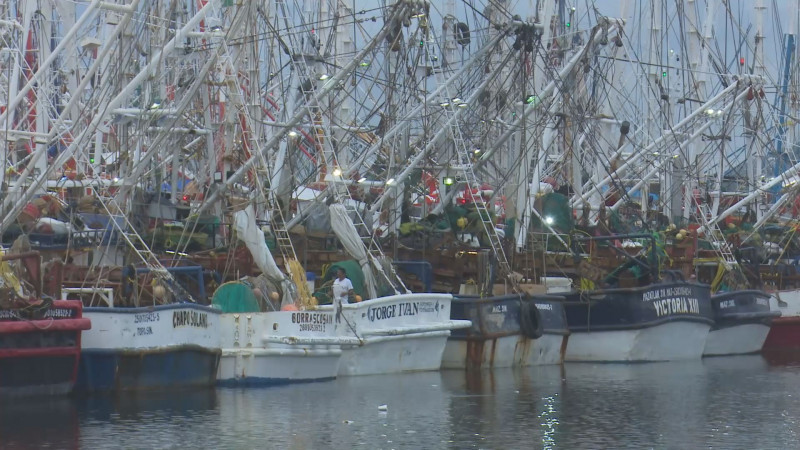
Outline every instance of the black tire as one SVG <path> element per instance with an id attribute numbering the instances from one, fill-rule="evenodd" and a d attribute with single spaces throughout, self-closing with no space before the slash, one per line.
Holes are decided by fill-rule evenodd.
<path id="1" fill-rule="evenodd" d="M 523 335 L 531 339 L 539 339 L 543 334 L 543 328 L 541 316 L 539 311 L 531 299 L 520 299 L 520 328 Z"/>
<path id="2" fill-rule="evenodd" d="M 469 27 L 466 23 L 462 22 L 458 22 L 455 28 L 456 28 L 455 32 L 456 38 L 457 43 L 463 47 L 469 45 L 471 41 Z"/>

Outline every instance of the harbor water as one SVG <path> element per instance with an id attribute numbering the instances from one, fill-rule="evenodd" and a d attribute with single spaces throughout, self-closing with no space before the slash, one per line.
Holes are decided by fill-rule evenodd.
<path id="1" fill-rule="evenodd" d="M 533 448 L 797 448 L 800 435 L 800 356 L 753 356 L 710 358 L 685 363 L 613 364 L 583 364 L 476 372 L 449 371 L 380 376 L 349 377 L 327 382 L 249 389 L 215 389 L 129 395 L 14 401 L 4 400 L 0 414 L 0 448 L 89 448 L 167 448 L 384 449 L 471 448 L 494 449 Z"/>

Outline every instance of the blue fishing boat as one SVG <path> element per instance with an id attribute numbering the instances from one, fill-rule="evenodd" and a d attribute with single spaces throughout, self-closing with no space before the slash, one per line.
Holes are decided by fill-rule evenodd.
<path id="1" fill-rule="evenodd" d="M 569 334 L 562 298 L 555 296 L 514 294 L 481 298 L 477 296 L 455 296 L 451 305 L 451 319 L 471 320 L 471 327 L 452 331 L 447 343 L 443 357 L 442 368 L 483 368 L 525 366 L 561 363 Z"/>
<path id="2" fill-rule="evenodd" d="M 780 311 L 772 310 L 769 303 L 770 296 L 767 292 L 756 290 L 739 290 L 716 294 L 710 298 L 714 314 L 715 324 L 708 336 L 703 355 L 708 356 L 756 353 L 761 351 L 770 329 L 773 319 L 782 315 Z"/>
<path id="3" fill-rule="evenodd" d="M 714 322 L 714 313 L 711 306 L 709 286 L 680 280 L 653 283 L 642 287 L 606 289 L 573 293 L 566 295 L 565 310 L 571 335 L 565 357 L 566 361 L 630 362 L 637 361 L 664 361 L 701 358 L 707 337 Z"/>
<path id="4" fill-rule="evenodd" d="M 92 306 L 84 308 L 84 314 L 96 325 L 84 333 L 76 391 L 131 391 L 210 386 L 215 385 L 220 355 L 220 310 L 177 298 L 171 302 L 159 305 L 134 307 L 120 307 L 111 300 L 104 306 Z M 177 278 L 181 275 L 196 278 L 196 285 L 202 289 L 202 269 L 198 266 L 181 266 L 167 268 Z M 94 295 L 93 288 L 69 289 L 70 295 Z M 150 269 L 138 267 L 137 274 L 146 274 Z M 195 298 L 203 298 L 204 294 L 200 292 Z"/>

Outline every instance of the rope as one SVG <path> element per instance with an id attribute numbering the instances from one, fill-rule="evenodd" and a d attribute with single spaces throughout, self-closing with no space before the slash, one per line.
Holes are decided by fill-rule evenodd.
<path id="1" fill-rule="evenodd" d="M 783 256 L 786 252 L 789 246 L 793 243 L 793 239 L 797 230 L 798 229 L 793 227 L 792 232 L 792 233 L 787 240 L 786 244 L 783 248 L 781 252 L 776 260 L 776 262 L 783 258 Z"/>
<path id="2" fill-rule="evenodd" d="M 297 288 L 299 296 L 298 304 L 303 309 L 316 309 L 317 305 L 317 301 L 315 297 L 313 297 L 308 285 L 305 271 L 300 262 L 295 259 L 290 259 L 287 264 L 290 276 Z"/>

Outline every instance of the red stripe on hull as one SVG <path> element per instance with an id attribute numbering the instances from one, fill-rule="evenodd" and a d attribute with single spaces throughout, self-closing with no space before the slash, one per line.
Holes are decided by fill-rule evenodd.
<path id="1" fill-rule="evenodd" d="M 83 304 L 79 301 L 53 301 L 52 309 L 47 311 L 57 317 L 32 320 L 0 320 L 0 335 L 6 344 L 0 350 L 0 365 L 3 369 L 0 373 L 0 397 L 5 396 L 44 394 L 63 394 L 69 392 L 75 384 L 80 356 L 82 330 L 91 329 L 91 320 L 82 316 Z M 58 317 L 58 313 L 65 310 L 74 310 L 68 315 L 73 317 Z M 61 333 L 45 339 L 41 337 L 51 333 Z"/>
<path id="2" fill-rule="evenodd" d="M 0 358 L 13 358 L 32 357 L 55 356 L 71 356 L 80 354 L 80 346 L 76 347 L 55 347 L 33 348 L 7 349 L 0 349 Z"/>
<path id="3" fill-rule="evenodd" d="M 773 349 L 800 348 L 800 317 L 780 317 L 773 320 L 771 326 L 770 331 L 764 344 L 764 349 Z"/>
<path id="4" fill-rule="evenodd" d="M 46 319 L 27 321 L 0 322 L 0 334 L 22 333 L 46 331 L 79 331 L 91 329 L 90 319 L 86 318 L 76 318 L 74 319 Z"/>

